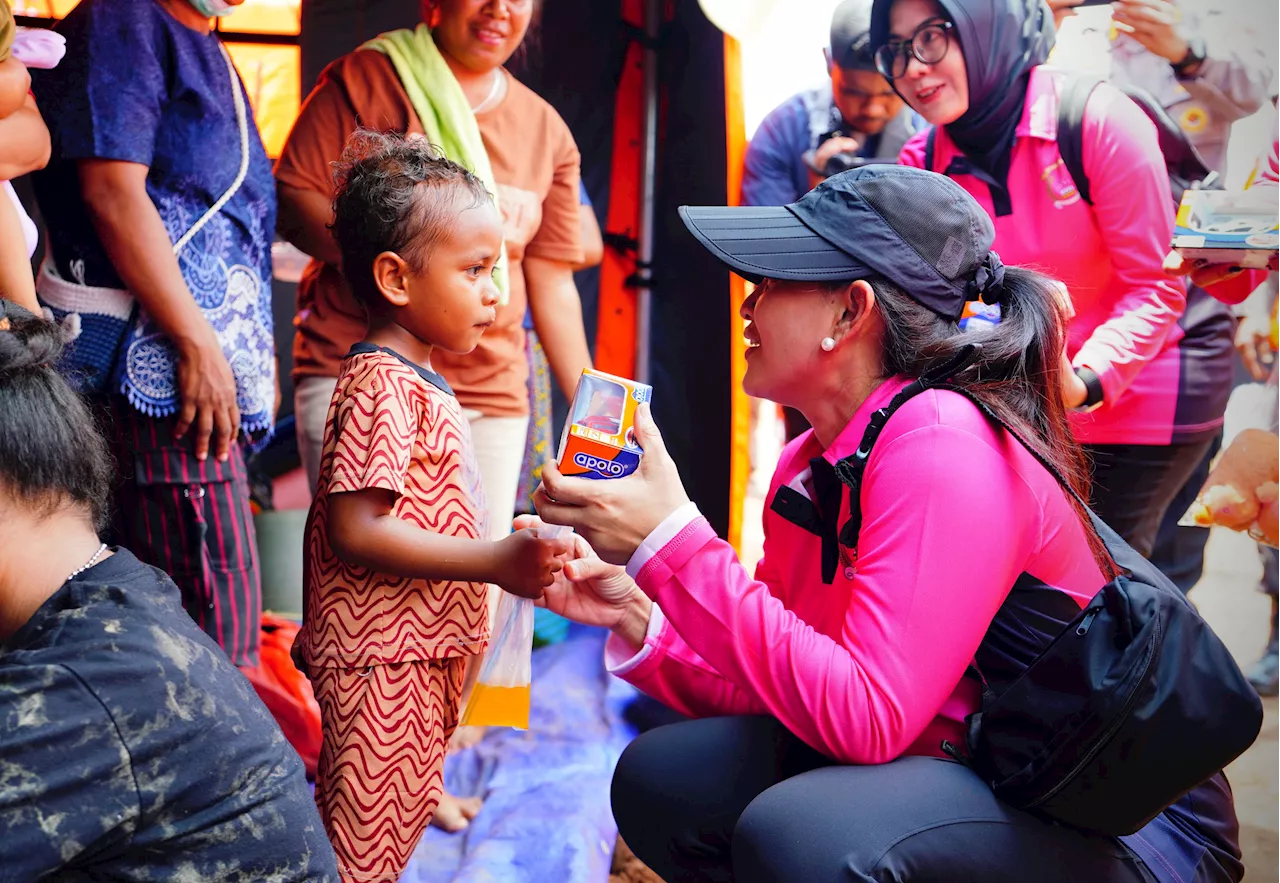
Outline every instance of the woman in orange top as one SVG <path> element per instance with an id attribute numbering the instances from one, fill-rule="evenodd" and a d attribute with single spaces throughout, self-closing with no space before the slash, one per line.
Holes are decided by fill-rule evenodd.
<path id="1" fill-rule="evenodd" d="M 495 539 L 510 532 L 529 418 L 528 369 L 523 322 L 527 305 L 555 379 L 569 396 L 590 360 L 572 268 L 583 260 L 579 221 L 580 156 L 567 125 L 550 105 L 510 75 L 503 66 L 521 45 L 539 10 L 541 0 L 425 0 L 421 9 L 435 44 L 471 107 L 492 169 L 504 225 L 509 298 L 475 350 L 466 356 L 437 355 L 433 368 L 447 379 L 467 417 L 490 510 L 490 525 Z M 303 106 L 276 167 L 282 236 L 313 258 L 299 283 L 293 373 L 299 449 L 313 489 L 317 478 L 325 421 L 343 357 L 366 333 L 367 317 L 342 276 L 340 255 L 331 233 L 332 167 L 356 127 L 423 135 L 422 122 L 389 56 L 363 47 L 330 64 Z M 458 830 L 478 808 L 478 803 L 456 813 L 445 800 L 435 816 L 440 826 Z"/>
<path id="2" fill-rule="evenodd" d="M 422 19 L 471 106 L 492 168 L 503 218 L 510 297 L 475 352 L 436 365 L 456 392 L 469 418 L 496 530 L 509 533 L 529 412 L 523 320 L 527 304 L 556 380 L 569 395 L 590 359 L 572 269 L 583 260 L 579 224 L 580 155 L 567 126 L 552 107 L 509 74 L 502 65 L 517 51 L 539 9 L 539 0 L 425 0 Z M 356 126 L 419 135 L 425 130 L 390 58 L 374 49 L 360 48 L 329 65 L 305 103 L 277 166 L 281 235 L 313 258 L 299 285 L 294 374 L 300 450 L 313 487 L 324 420 L 341 361 L 352 344 L 363 336 L 367 322 L 339 269 L 340 261 L 331 233 L 332 164 Z"/>

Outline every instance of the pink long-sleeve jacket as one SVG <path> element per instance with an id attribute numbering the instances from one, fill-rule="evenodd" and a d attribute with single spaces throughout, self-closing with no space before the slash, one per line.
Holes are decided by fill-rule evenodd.
<path id="1" fill-rule="evenodd" d="M 1106 582 L 1092 557 L 1084 530 L 1056 481 L 1024 448 L 989 423 L 971 402 L 955 393 L 933 390 L 910 399 L 889 421 L 871 453 L 861 492 L 863 519 L 856 563 L 839 568 L 832 585 L 823 584 L 820 538 L 770 509 L 764 513 L 765 552 L 753 580 L 731 549 L 691 506 L 667 519 L 630 562 L 639 585 L 656 603 L 645 647 L 632 657 L 615 636 L 607 649 L 612 669 L 646 693 L 691 716 L 770 713 L 808 744 L 843 763 L 884 763 L 904 754 L 939 755 L 942 739 L 963 745 L 963 717 L 979 708 L 978 684 L 964 675 L 996 612 L 1020 575 L 1026 573 L 1065 593 L 1082 607 Z M 907 382 L 894 378 L 877 389 L 827 451 L 807 432 L 784 449 L 768 499 L 786 484 L 811 498 L 809 459 L 821 456 L 833 463 L 855 451 L 872 412 L 887 403 Z"/>
<path id="2" fill-rule="evenodd" d="M 1216 431 L 1223 415 L 1218 405 L 1208 405 L 1201 414 L 1178 397 L 1199 388 L 1195 360 L 1183 358 L 1178 346 L 1184 335 L 1178 323 L 1187 304 L 1183 280 L 1166 275 L 1161 267 L 1171 241 L 1174 217 L 1169 181 L 1153 124 L 1141 109 L 1115 88 L 1103 83 L 1091 95 L 1083 120 L 1083 164 L 1092 186 L 1093 207 L 1082 201 L 1061 158 L 1056 141 L 1059 91 L 1066 73 L 1043 65 L 1032 71 L 1022 118 L 1017 129 L 1007 181 L 1013 212 L 998 217 L 987 184 L 971 174 L 952 175 L 992 216 L 996 232 L 994 247 L 1005 263 L 1038 270 L 1065 282 L 1076 314 L 1071 323 L 1068 352 L 1074 366 L 1091 368 L 1101 379 L 1106 404 L 1090 414 L 1072 414 L 1076 439 L 1085 444 L 1164 444 Z M 943 128 L 938 128 L 932 170 L 943 172 L 960 152 Z M 899 159 L 902 164 L 924 168 L 926 132 L 907 143 Z"/>

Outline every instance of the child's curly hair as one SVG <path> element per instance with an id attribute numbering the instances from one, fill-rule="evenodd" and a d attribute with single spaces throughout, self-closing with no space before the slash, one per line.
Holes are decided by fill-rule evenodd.
<path id="1" fill-rule="evenodd" d="M 349 138 L 340 162 L 335 164 L 334 233 L 342 256 L 344 273 L 355 295 L 367 306 L 380 302 L 372 273 L 374 259 L 383 252 L 397 253 L 417 271 L 425 268 L 430 250 L 458 210 L 475 207 L 492 198 L 481 181 L 465 167 L 444 157 L 439 150 L 424 139 L 359 129 Z"/>

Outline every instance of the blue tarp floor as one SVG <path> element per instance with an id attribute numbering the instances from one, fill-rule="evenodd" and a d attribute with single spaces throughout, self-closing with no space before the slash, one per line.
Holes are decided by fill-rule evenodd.
<path id="1" fill-rule="evenodd" d="M 622 710 L 636 695 L 634 689 L 606 673 L 603 666 L 604 631 L 573 626 L 568 641 L 534 651 L 529 732 L 502 728 L 491 728 L 479 744 L 447 757 L 445 769 L 446 788 L 458 796 L 481 795 L 485 806 L 466 830 L 456 835 L 429 828 L 401 879 L 402 883 L 606 883 L 617 833 L 609 803 L 610 779 L 618 757 L 635 732 L 622 718 Z"/>

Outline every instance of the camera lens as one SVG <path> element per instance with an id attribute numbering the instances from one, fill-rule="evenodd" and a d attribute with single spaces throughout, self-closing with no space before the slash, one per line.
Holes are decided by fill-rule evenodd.
<path id="1" fill-rule="evenodd" d="M 823 171 L 825 176 L 829 177 L 836 174 L 866 165 L 874 161 L 873 159 L 859 156 L 851 152 L 843 152 L 833 155 L 827 162 Z"/>

